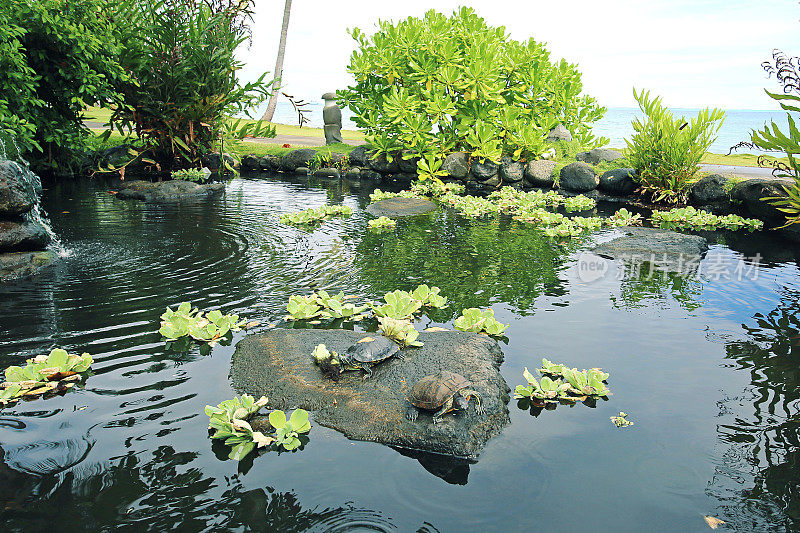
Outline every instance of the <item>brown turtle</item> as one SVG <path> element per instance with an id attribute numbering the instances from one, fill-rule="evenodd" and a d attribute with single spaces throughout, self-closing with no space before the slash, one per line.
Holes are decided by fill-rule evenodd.
<path id="1" fill-rule="evenodd" d="M 466 410 L 472 397 L 476 398 L 476 413 L 481 414 L 485 413 L 479 395 L 476 391 L 469 389 L 473 384 L 460 374 L 447 371 L 443 371 L 437 375 L 429 375 L 422 378 L 411 388 L 407 397 L 411 405 L 406 412 L 406 418 L 413 421 L 417 418 L 419 410 L 436 411 L 433 415 L 433 422 L 438 424 L 446 413 L 459 409 Z"/>

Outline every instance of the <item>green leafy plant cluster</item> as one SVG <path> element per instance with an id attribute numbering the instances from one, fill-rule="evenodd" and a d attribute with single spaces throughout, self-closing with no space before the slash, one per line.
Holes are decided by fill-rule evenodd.
<path id="1" fill-rule="evenodd" d="M 266 435 L 262 432 L 253 430 L 248 420 L 269 402 L 265 396 L 257 400 L 247 394 L 222 402 L 217 406 L 206 405 L 205 414 L 210 417 L 209 429 L 212 439 L 224 439 L 224 443 L 231 448 L 229 459 L 241 460 L 257 448 L 263 448 L 273 444 L 286 450 L 293 450 L 302 445 L 298 434 L 307 433 L 311 427 L 307 412 L 301 409 L 295 410 L 287 421 L 285 412 L 278 410 L 269 413 L 269 423 L 275 430 L 274 434 Z"/>
<path id="2" fill-rule="evenodd" d="M 674 208 L 668 211 L 653 211 L 651 218 L 653 224 L 664 229 L 687 230 L 713 230 L 721 228 L 731 230 L 746 229 L 751 232 L 762 229 L 764 224 L 762 220 L 745 218 L 734 214 L 720 216 L 689 206 L 684 208 Z"/>
<path id="3" fill-rule="evenodd" d="M 370 220 L 368 221 L 368 225 L 370 229 L 375 229 L 392 228 L 396 227 L 396 221 L 392 219 L 385 216 L 380 216 L 379 218 Z"/>
<path id="4" fill-rule="evenodd" d="M 585 399 L 589 397 L 607 397 L 610 393 L 605 383 L 610 375 L 597 368 L 580 371 L 574 368 L 570 368 L 562 364 L 555 364 L 543 357 L 542 366 L 538 371 L 544 376 L 538 381 L 525 367 L 523 375 L 528 385 L 518 385 L 515 390 L 514 398 L 554 403 L 561 401 L 573 402 Z"/>
<path id="5" fill-rule="evenodd" d="M 243 83 L 237 73 L 245 64 L 237 58 L 237 50 L 249 37 L 248 22 L 252 14 L 253 0 L 236 1 L 228 0 L 209 2 L 202 0 L 132 0 L 119 3 L 118 18 L 123 29 L 121 42 L 124 50 L 120 62 L 130 76 L 130 82 L 121 84 L 120 89 L 124 96 L 124 105 L 115 106 L 109 123 L 121 133 L 136 134 L 130 140 L 141 152 L 143 161 L 166 170 L 201 167 L 203 157 L 222 150 L 221 144 L 233 145 L 246 136 L 268 137 L 276 135 L 273 127 L 264 123 L 226 118 L 248 115 L 268 97 L 271 82 L 265 81 L 266 72 L 252 82 Z"/>
<path id="6" fill-rule="evenodd" d="M 423 304 L 421 300 L 414 298 L 409 292 L 398 290 L 384 294 L 384 304 L 380 305 L 373 303 L 371 305 L 373 311 L 378 318 L 385 317 L 401 320 L 413 318 L 414 314 L 421 308 Z"/>
<path id="7" fill-rule="evenodd" d="M 481 310 L 477 308 L 469 308 L 463 310 L 461 315 L 454 321 L 454 326 L 457 330 L 478 333 L 485 333 L 491 336 L 500 336 L 510 325 L 498 322 L 494 317 L 494 311 L 491 309 Z"/>
<path id="8" fill-rule="evenodd" d="M 614 425 L 619 428 L 620 427 L 626 427 L 633 426 L 635 423 L 627 419 L 629 415 L 624 412 L 619 412 L 619 416 L 613 416 L 609 417 Z"/>
<path id="9" fill-rule="evenodd" d="M 190 168 L 192 169 L 187 169 L 175 170 L 171 172 L 171 179 L 176 180 L 189 181 L 199 183 L 206 181 L 208 174 L 202 169 Z"/>
<path id="10" fill-rule="evenodd" d="M 191 303 L 182 301 L 174 311 L 168 307 L 161 317 L 161 324 L 159 332 L 165 339 L 176 340 L 187 336 L 197 341 L 208 343 L 213 346 L 220 339 L 226 336 L 233 331 L 237 331 L 258 324 L 254 322 L 239 321 L 239 315 L 227 315 L 218 310 L 214 310 L 204 314 L 196 308 L 192 308 Z"/>
<path id="11" fill-rule="evenodd" d="M 724 121 L 725 113 L 719 109 L 704 109 L 695 117 L 688 120 L 684 117 L 677 118 L 664 106 L 660 97 L 651 98 L 649 91 L 638 92 L 634 88 L 633 95 L 645 117 L 635 119 L 632 123 L 635 134 L 626 142 L 628 149 L 627 158 L 635 170 L 640 189 L 654 201 L 672 203 L 686 203 L 689 189 L 695 178 L 701 160 L 706 151 L 715 140 L 718 131 Z"/>
<path id="12" fill-rule="evenodd" d="M 115 18 L 117 0 L 8 0 L 0 10 L 0 130 L 13 133 L 25 158 L 31 161 L 37 173 L 59 169 L 68 170 L 77 164 L 86 140 L 91 134 L 80 118 L 87 105 L 121 103 L 122 98 L 117 86 L 130 80 L 130 75 L 120 63 L 122 28 Z"/>
<path id="13" fill-rule="evenodd" d="M 567 212 L 582 211 L 592 209 L 596 206 L 596 201 L 583 195 L 577 195 L 573 197 L 565 197 L 552 190 L 545 192 L 538 190 L 533 190 L 526 192 L 509 186 L 505 186 L 499 190 L 491 193 L 488 198 L 496 203 L 500 211 L 504 212 L 517 213 L 526 209 L 543 208 L 557 208 L 562 207 Z"/>
<path id="14" fill-rule="evenodd" d="M 397 192 L 383 191 L 377 187 L 369 196 L 370 200 L 370 203 L 374 203 L 386 199 L 398 197 L 410 198 L 421 197 L 421 196 L 409 190 L 405 190 Z"/>
<path id="15" fill-rule="evenodd" d="M 396 342 L 402 347 L 420 347 L 424 344 L 417 340 L 419 333 L 410 320 L 400 320 L 387 317 L 379 317 L 379 329 L 384 336 Z"/>
<path id="16" fill-rule="evenodd" d="M 379 155 L 391 160 L 404 150 L 403 157 L 418 158 L 418 174 L 424 178 L 438 178 L 443 174 L 441 168 L 444 154 L 458 150 L 468 151 L 474 158 L 498 161 L 504 154 L 529 160 L 543 154 L 547 132 L 561 122 L 586 146 L 605 142 L 592 136 L 588 125 L 602 117 L 605 111 L 591 98 L 582 94 L 581 76 L 576 67 L 564 61 L 552 62 L 545 46 L 531 39 L 523 43 L 510 39 L 504 27 L 491 27 L 470 8 L 463 7 L 448 17 L 431 9 L 421 18 L 411 17 L 397 23 L 381 21 L 376 32 L 370 37 L 357 28 L 350 31 L 357 44 L 348 68 L 357 83 L 340 93 L 341 104 L 351 107 L 357 125 L 366 131 L 368 140 Z"/>
<path id="17" fill-rule="evenodd" d="M 342 156 L 334 157 L 333 153 L 329 148 L 323 151 L 319 151 L 308 163 L 309 174 L 317 170 L 324 167 L 337 169 L 343 171 L 349 168 L 349 160 L 347 156 Z"/>
<path id="18" fill-rule="evenodd" d="M 40 355 L 27 360 L 25 367 L 15 366 L 9 366 L 4 373 L 5 380 L 0 387 L 0 407 L 14 403 L 24 396 L 32 397 L 66 390 L 74 386 L 74 382 L 81 378 L 80 374 L 87 372 L 93 362 L 92 356 L 87 353 L 80 355 L 68 354 L 64 349 L 54 349 L 47 355 Z"/>
<path id="19" fill-rule="evenodd" d="M 350 298 L 342 292 L 332 295 L 323 289 L 308 296 L 291 295 L 287 307 L 288 314 L 287 319 L 294 320 L 308 320 L 316 318 L 333 319 L 344 319 L 354 321 L 360 320 L 364 317 L 363 313 L 369 306 L 357 306 L 351 303 L 345 303 L 345 299 Z"/>
<path id="20" fill-rule="evenodd" d="M 352 215 L 353 211 L 349 206 L 335 205 L 324 205 L 316 209 L 310 208 L 302 211 L 284 214 L 279 217 L 282 223 L 299 226 L 308 226 L 317 224 L 336 216 L 348 217 Z"/>

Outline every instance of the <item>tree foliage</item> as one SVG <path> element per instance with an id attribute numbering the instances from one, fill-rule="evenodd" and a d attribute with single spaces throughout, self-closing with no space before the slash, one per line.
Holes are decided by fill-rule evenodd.
<path id="1" fill-rule="evenodd" d="M 582 92 L 581 76 L 576 67 L 564 61 L 552 62 L 545 46 L 533 40 L 519 42 L 509 38 L 504 27 L 491 27 L 471 9 L 463 7 L 448 17 L 431 9 L 421 18 L 410 17 L 396 24 L 382 20 L 371 38 L 357 28 L 350 31 L 359 48 L 352 54 L 348 70 L 355 78 L 355 85 L 340 93 L 342 102 L 353 110 L 355 123 L 365 130 L 372 145 L 380 153 L 388 154 L 405 149 L 422 158 L 425 173 L 435 176 L 441 155 L 454 150 L 466 150 L 474 157 L 498 161 L 504 154 L 522 158 L 534 158 L 542 153 L 547 132 L 561 122 L 585 145 L 602 142 L 591 135 L 589 124 L 601 118 L 606 110 Z"/>

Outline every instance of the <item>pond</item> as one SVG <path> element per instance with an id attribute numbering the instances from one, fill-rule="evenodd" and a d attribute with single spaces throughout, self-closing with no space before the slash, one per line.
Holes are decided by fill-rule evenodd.
<path id="1" fill-rule="evenodd" d="M 519 531 L 523 530 L 706 531 L 705 515 L 725 520 L 723 527 L 757 532 L 800 528 L 800 250 L 770 233 L 708 235 L 713 243 L 696 276 L 650 276 L 632 271 L 583 280 L 575 268 L 585 242 L 556 245 L 531 228 L 507 219 L 474 221 L 445 210 L 398 221 L 397 231 L 377 233 L 366 230 L 368 192 L 342 183 L 258 176 L 230 181 L 224 198 L 201 205 L 160 206 L 116 200 L 102 182 L 80 181 L 49 185 L 42 201 L 70 255 L 35 278 L 0 286 L 0 363 L 4 367 L 57 347 L 92 354 L 96 363 L 84 389 L 46 400 L 20 403 L 0 412 L 0 512 L 7 531 L 221 531 Z M 509 324 L 501 373 L 511 388 L 523 383 L 523 367 L 537 368 L 543 357 L 580 368 L 601 367 L 609 373 L 610 400 L 536 412 L 509 405 L 511 422 L 473 464 L 402 452 L 379 444 L 352 441 L 315 423 L 304 451 L 267 454 L 237 464 L 209 440 L 203 407 L 234 396 L 228 372 L 238 333 L 232 346 L 215 345 L 210 354 L 168 352 L 156 329 L 164 307 L 188 300 L 202 309 L 220 308 L 266 325 L 283 319 L 287 297 L 324 288 L 375 300 L 394 288 L 410 289 L 421 283 L 436 284 L 451 301 L 448 312 L 422 324 L 448 327 L 464 307 L 492 307 L 500 321 Z M 276 215 L 328 202 L 353 206 L 353 217 L 331 220 L 310 233 L 280 223 Z M 636 425 L 617 429 L 608 418 L 625 410 Z"/>

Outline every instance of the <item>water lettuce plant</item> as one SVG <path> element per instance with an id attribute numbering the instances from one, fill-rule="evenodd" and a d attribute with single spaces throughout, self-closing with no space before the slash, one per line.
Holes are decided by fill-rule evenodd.
<path id="1" fill-rule="evenodd" d="M 619 412 L 619 416 L 611 416 L 610 418 L 612 422 L 617 427 L 626 427 L 634 425 L 634 422 L 627 420 L 628 413 L 623 412 Z"/>
<path id="2" fill-rule="evenodd" d="M 653 211 L 651 218 L 652 223 L 664 229 L 693 230 L 713 230 L 721 228 L 731 230 L 746 229 L 751 232 L 762 229 L 764 224 L 762 220 L 745 218 L 733 214 L 720 216 L 689 206 L 684 208 L 675 208 L 668 211 Z"/>
<path id="3" fill-rule="evenodd" d="M 379 317 L 379 329 L 384 336 L 396 342 L 402 347 L 420 347 L 424 344 L 416 340 L 420 334 L 414 327 L 410 320 L 399 320 L 387 317 Z"/>
<path id="4" fill-rule="evenodd" d="M 559 379 L 554 380 L 547 376 L 542 377 L 538 382 L 532 374 L 525 367 L 523 375 L 529 385 L 519 385 L 515 388 L 514 399 L 528 398 L 546 402 L 556 402 L 560 399 L 566 399 L 571 385 Z"/>
<path id="5" fill-rule="evenodd" d="M 521 399 L 526 398 L 531 400 L 556 402 L 561 401 L 573 402 L 590 398 L 606 397 L 611 393 L 604 383 L 610 375 L 597 368 L 580 371 L 574 368 L 570 368 L 562 364 L 553 363 L 544 357 L 539 371 L 543 376 L 539 382 L 525 367 L 523 375 L 528 384 L 516 386 L 514 398 Z"/>
<path id="6" fill-rule="evenodd" d="M 320 317 L 328 319 L 345 319 L 351 321 L 357 321 L 365 317 L 362 313 L 369 307 L 367 305 L 361 306 L 357 306 L 351 303 L 343 303 L 338 300 L 333 299 L 328 302 L 327 308 L 320 312 Z"/>
<path id="7" fill-rule="evenodd" d="M 80 374 L 87 372 L 93 362 L 92 358 L 87 352 L 80 355 L 68 354 L 64 349 L 54 349 L 47 355 L 40 355 L 27 360 L 25 367 L 15 366 L 9 366 L 4 373 L 5 380 L 0 386 L 0 407 L 15 402 L 23 396 L 33 397 L 53 392 L 69 389 L 81 378 Z"/>
<path id="8" fill-rule="evenodd" d="M 288 450 L 293 450 L 300 446 L 299 433 L 307 433 L 311 428 L 307 412 L 301 409 L 295 410 L 287 422 L 285 412 L 278 410 L 269 413 L 269 423 L 275 430 L 274 434 L 266 435 L 262 432 L 253 430 L 248 420 L 269 402 L 265 396 L 256 401 L 252 396 L 245 394 L 222 402 L 217 406 L 206 405 L 205 412 L 210 418 L 209 429 L 212 439 L 224 439 L 225 444 L 231 447 L 229 458 L 235 460 L 241 460 L 257 448 L 262 448 L 274 444 Z"/>
<path id="9" fill-rule="evenodd" d="M 580 371 L 574 368 L 570 369 L 565 368 L 562 372 L 562 375 L 570 385 L 569 391 L 580 396 L 607 396 L 610 392 L 603 382 L 610 376 L 598 369 L 582 370 Z"/>
<path id="10" fill-rule="evenodd" d="M 290 295 L 287 306 L 287 310 L 289 314 L 288 318 L 295 320 L 305 320 L 317 317 L 321 314 L 322 307 L 314 295 L 308 296 Z"/>
<path id="11" fill-rule="evenodd" d="M 430 287 L 426 284 L 421 284 L 411 292 L 410 296 L 415 299 L 420 301 L 423 306 L 441 309 L 447 308 L 447 297 L 441 296 L 439 287 L 434 286 Z"/>
<path id="12" fill-rule="evenodd" d="M 510 325 L 498 322 L 494 317 L 494 312 L 491 308 L 483 311 L 477 308 L 469 308 L 462 311 L 462 315 L 455 320 L 454 327 L 459 330 L 468 332 L 485 333 L 492 336 L 500 336 Z"/>
<path id="13" fill-rule="evenodd" d="M 395 192 L 383 191 L 377 187 L 369 196 L 371 204 L 385 199 L 398 197 L 411 198 L 421 196 L 409 190 L 404 190 L 399 192 Z"/>
<path id="14" fill-rule="evenodd" d="M 398 290 L 384 294 L 385 305 L 378 305 L 372 302 L 370 306 L 377 317 L 387 317 L 395 319 L 408 319 L 413 318 L 414 314 L 422 307 L 422 302 L 413 297 L 409 292 Z"/>
<path id="15" fill-rule="evenodd" d="M 161 315 L 161 324 L 159 333 L 168 340 L 175 340 L 188 336 L 197 341 L 208 343 L 213 346 L 218 340 L 226 336 L 231 332 L 240 330 L 257 324 L 257 322 L 248 323 L 244 321 L 239 321 L 239 315 L 227 315 L 218 310 L 214 310 L 204 314 L 196 308 L 192 308 L 191 303 L 187 302 L 181 302 L 175 311 L 169 308 Z"/>
<path id="16" fill-rule="evenodd" d="M 385 216 L 380 216 L 379 218 L 370 220 L 368 221 L 368 225 L 370 229 L 392 228 L 396 227 L 396 221 L 392 219 Z"/>
<path id="17" fill-rule="evenodd" d="M 537 370 L 544 375 L 556 376 L 560 377 L 564 369 L 567 368 L 564 364 L 554 363 L 544 357 L 542 360 L 542 367 Z"/>
<path id="18" fill-rule="evenodd" d="M 286 213 L 280 216 L 280 221 L 283 223 L 298 226 L 307 226 L 319 223 L 336 216 L 348 217 L 352 215 L 353 211 L 349 206 L 335 205 L 324 205 L 316 209 L 310 208 L 298 212 Z"/>
<path id="19" fill-rule="evenodd" d="M 325 344 L 318 344 L 312 352 L 312 359 L 315 364 L 319 366 L 324 376 L 329 377 L 335 381 L 338 381 L 343 370 L 338 354 L 334 351 L 328 350 Z"/>
<path id="20" fill-rule="evenodd" d="M 290 320 L 307 320 L 319 317 L 327 319 L 344 319 L 355 321 L 363 318 L 363 313 L 369 306 L 357 306 L 343 301 L 348 298 L 343 292 L 332 295 L 323 289 L 308 296 L 291 295 L 287 307 L 289 314 L 286 318 Z"/>
<path id="21" fill-rule="evenodd" d="M 176 180 L 189 181 L 197 183 L 205 181 L 211 173 L 201 169 L 191 168 L 189 169 L 173 170 L 171 173 L 171 179 Z"/>

